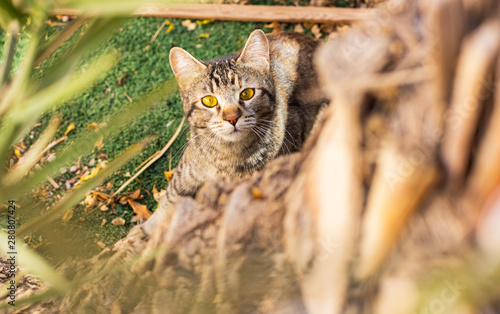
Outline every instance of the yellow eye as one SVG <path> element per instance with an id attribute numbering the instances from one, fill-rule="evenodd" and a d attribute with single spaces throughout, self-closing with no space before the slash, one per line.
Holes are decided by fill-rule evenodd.
<path id="1" fill-rule="evenodd" d="M 252 98 L 254 95 L 254 89 L 250 88 L 243 90 L 240 95 L 240 99 L 244 100 L 248 100 Z"/>
<path id="2" fill-rule="evenodd" d="M 218 101 L 216 97 L 212 96 L 206 96 L 202 98 L 202 102 L 205 106 L 209 107 L 213 107 L 217 105 Z"/>

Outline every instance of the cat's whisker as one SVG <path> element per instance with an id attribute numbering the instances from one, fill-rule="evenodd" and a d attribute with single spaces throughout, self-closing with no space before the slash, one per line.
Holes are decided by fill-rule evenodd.
<path id="1" fill-rule="evenodd" d="M 197 153 L 195 158 L 198 158 L 203 151 L 203 150 L 207 145 L 210 149 L 210 146 L 208 145 L 216 135 L 216 132 L 213 132 L 206 137 L 198 148 Z"/>
<path id="2" fill-rule="evenodd" d="M 299 148 L 298 147 L 293 138 L 293 137 L 289 131 L 285 128 L 284 127 L 285 132 L 287 132 L 291 140 L 288 140 L 290 144 L 297 148 Z M 257 123 L 260 122 L 271 123 L 275 125 L 276 125 L 276 122 L 268 120 L 263 119 L 259 119 L 258 118 Z M 286 137 L 283 139 L 287 139 Z M 262 123 L 261 125 L 263 125 Z"/>
<path id="3" fill-rule="evenodd" d="M 186 143 L 176 152 L 172 158 L 172 160 L 178 155 L 180 151 L 184 149 L 184 150 L 187 149 L 189 143 L 198 137 L 209 131 L 210 130 L 205 130 L 205 131 L 197 135 L 191 139 Z"/>
<path id="4" fill-rule="evenodd" d="M 262 131 L 260 132 L 268 133 L 266 132 L 270 131 L 270 127 L 269 126 L 261 125 L 256 125 L 256 128 L 258 128 Z M 286 136 L 283 140 L 283 145 L 288 152 L 288 154 L 291 154 L 291 151 L 287 144 L 287 141 Z M 293 144 L 288 141 L 291 146 L 295 145 Z"/>
<path id="5" fill-rule="evenodd" d="M 290 139 L 289 139 L 285 136 L 283 139 L 284 142 L 288 142 L 292 147 L 299 148 L 293 139 L 292 135 L 285 129 L 286 132 L 290 135 Z M 258 124 L 259 126 L 267 128 L 271 128 L 270 127 L 269 125 L 262 124 Z"/>

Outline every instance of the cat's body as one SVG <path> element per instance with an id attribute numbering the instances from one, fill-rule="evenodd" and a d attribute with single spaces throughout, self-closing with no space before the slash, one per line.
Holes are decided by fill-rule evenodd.
<path id="1" fill-rule="evenodd" d="M 307 136 L 312 130 L 320 110 L 327 102 L 320 90 L 312 59 L 314 51 L 318 43 L 310 37 L 296 33 L 283 32 L 267 36 L 261 31 L 256 29 L 250 36 L 244 48 L 241 52 L 204 62 L 198 61 L 185 51 L 179 48 L 172 48 L 170 55 L 170 63 L 179 84 L 184 113 L 190 125 L 191 140 L 174 173 L 166 192 L 168 203 L 173 203 L 180 196 L 193 196 L 205 181 L 220 178 L 224 176 L 241 177 L 261 168 L 270 160 L 281 154 L 288 154 L 299 150 Z M 157 211 L 142 227 L 148 235 L 165 216 L 165 212 Z"/>

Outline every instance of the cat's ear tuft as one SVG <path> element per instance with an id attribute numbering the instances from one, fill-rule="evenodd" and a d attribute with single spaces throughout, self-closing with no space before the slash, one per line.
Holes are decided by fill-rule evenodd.
<path id="1" fill-rule="evenodd" d="M 169 57 L 170 65 L 176 78 L 181 86 L 187 83 L 201 71 L 205 70 L 206 66 L 199 61 L 186 51 L 179 47 L 173 47 L 170 51 Z"/>
<path id="2" fill-rule="evenodd" d="M 251 33 L 237 61 L 250 66 L 258 68 L 262 70 L 269 70 L 269 43 L 267 38 L 265 34 L 262 30 L 258 29 Z"/>

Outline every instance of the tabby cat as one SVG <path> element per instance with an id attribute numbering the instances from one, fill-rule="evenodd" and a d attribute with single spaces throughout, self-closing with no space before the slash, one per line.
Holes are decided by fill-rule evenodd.
<path id="1" fill-rule="evenodd" d="M 283 32 L 266 36 L 262 30 L 255 30 L 250 34 L 243 51 L 208 61 L 199 61 L 178 46 L 170 50 L 170 64 L 178 83 L 185 115 L 189 123 L 191 139 L 174 173 L 166 192 L 167 203 L 172 204 L 179 196 L 193 196 L 205 181 L 225 176 L 240 177 L 262 168 L 270 160 L 281 154 L 288 154 L 299 150 L 315 123 L 318 113 L 327 101 L 320 90 L 312 58 L 318 42 L 311 37 L 297 33 Z M 149 235 L 164 218 L 166 213 L 161 206 L 143 226 L 143 230 Z"/>

